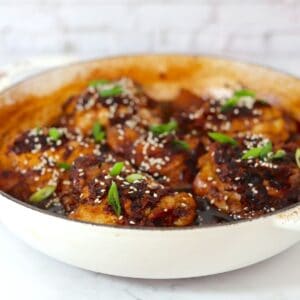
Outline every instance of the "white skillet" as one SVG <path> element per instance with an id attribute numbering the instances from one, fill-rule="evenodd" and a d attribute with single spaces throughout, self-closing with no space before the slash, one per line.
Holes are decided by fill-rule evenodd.
<path id="1" fill-rule="evenodd" d="M 223 225 L 196 226 L 185 228 L 144 228 L 98 225 L 71 220 L 36 208 L 13 198 L 5 193 L 0 193 L 0 220 L 13 232 L 33 247 L 48 255 L 66 263 L 82 268 L 107 274 L 140 278 L 185 278 L 220 273 L 248 266 L 277 254 L 300 241 L 300 204 L 253 220 L 230 223 Z M 74 81 L 83 82 L 97 76 L 113 77 L 123 75 L 127 75 L 145 84 L 150 93 L 160 93 L 161 98 L 168 98 L 168 92 L 175 93 L 177 87 L 200 88 L 221 85 L 225 82 L 232 84 L 237 81 L 263 94 L 273 92 L 274 99 L 298 116 L 300 108 L 300 81 L 290 76 L 256 66 L 213 58 L 184 56 L 139 56 L 102 59 L 57 68 L 28 79 L 0 93 L 0 104 L 7 105 L 32 95 L 43 97 Z"/>

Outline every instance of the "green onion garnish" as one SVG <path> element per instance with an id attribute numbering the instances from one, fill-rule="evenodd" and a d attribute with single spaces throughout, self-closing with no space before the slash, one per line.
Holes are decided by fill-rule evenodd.
<path id="1" fill-rule="evenodd" d="M 71 167 L 71 165 L 65 162 L 61 162 L 57 163 L 57 165 L 60 169 L 69 170 Z"/>
<path id="2" fill-rule="evenodd" d="M 37 203 L 41 202 L 41 201 L 46 199 L 50 196 L 52 195 L 56 188 L 56 186 L 50 185 L 48 186 L 44 186 L 46 187 L 42 188 L 31 195 L 29 199 L 32 202 Z"/>
<path id="3" fill-rule="evenodd" d="M 261 149 L 261 147 L 254 147 L 256 148 L 252 148 L 248 150 L 248 151 L 243 154 L 242 158 L 243 160 L 255 158 L 260 157 Z"/>
<path id="4" fill-rule="evenodd" d="M 99 91 L 99 95 L 102 97 L 112 97 L 117 96 L 121 94 L 122 94 L 123 90 L 120 86 L 117 85 L 113 87 L 108 89 L 104 89 Z"/>
<path id="5" fill-rule="evenodd" d="M 244 160 L 248 159 L 257 158 L 263 159 L 263 158 L 267 157 L 267 156 L 272 150 L 272 144 L 271 142 L 267 142 L 264 146 L 260 147 L 255 147 L 250 149 L 246 152 L 243 154 L 242 159 Z"/>
<path id="6" fill-rule="evenodd" d="M 238 144 L 236 140 L 227 135 L 217 132 L 209 132 L 208 135 L 210 138 L 222 144 L 229 144 L 235 146 Z"/>
<path id="7" fill-rule="evenodd" d="M 178 125 L 176 121 L 175 120 L 171 120 L 170 122 L 163 124 L 158 125 L 154 125 L 150 126 L 150 131 L 157 135 L 165 133 L 169 133 L 177 129 Z"/>
<path id="8" fill-rule="evenodd" d="M 89 87 L 93 87 L 96 88 L 98 87 L 109 83 L 109 81 L 104 79 L 99 79 L 101 80 L 94 80 L 89 83 Z"/>
<path id="9" fill-rule="evenodd" d="M 116 176 L 120 174 L 124 166 L 124 162 L 116 162 L 110 170 L 110 173 L 108 173 L 112 176 Z"/>
<path id="10" fill-rule="evenodd" d="M 109 189 L 108 194 L 108 204 L 111 205 L 118 217 L 121 213 L 121 207 L 120 203 L 118 190 L 117 186 L 115 182 L 112 182 L 112 183 Z"/>
<path id="11" fill-rule="evenodd" d="M 254 91 L 249 90 L 245 89 L 240 90 L 236 91 L 235 90 L 234 96 L 237 97 L 250 97 L 255 98 L 256 95 Z"/>
<path id="12" fill-rule="evenodd" d="M 62 135 L 62 133 L 56 128 L 53 127 L 49 129 L 49 133 L 48 133 L 50 138 L 55 141 L 59 140 L 59 139 Z"/>
<path id="13" fill-rule="evenodd" d="M 229 99 L 222 105 L 221 110 L 221 112 L 225 112 L 230 109 L 234 107 L 238 104 L 239 100 L 239 98 L 235 97 L 233 97 Z"/>
<path id="14" fill-rule="evenodd" d="M 260 159 L 262 159 L 268 156 L 269 153 L 272 152 L 272 146 L 273 148 L 272 142 L 268 141 L 270 142 L 268 142 L 263 146 L 261 147 L 261 151 L 259 155 Z"/>
<path id="15" fill-rule="evenodd" d="M 272 159 L 279 159 L 283 158 L 286 154 L 286 152 L 284 150 L 280 149 L 281 150 L 277 150 L 276 153 L 275 152 L 272 156 Z"/>
<path id="16" fill-rule="evenodd" d="M 256 95 L 255 92 L 248 90 L 244 89 L 242 90 L 236 91 L 231 98 L 227 99 L 227 101 L 223 104 L 221 108 L 221 112 L 225 112 L 230 109 L 236 106 L 242 97 L 250 97 L 255 98 Z"/>
<path id="17" fill-rule="evenodd" d="M 300 168 L 300 148 L 297 148 L 296 152 L 295 153 L 295 159 L 298 167 Z"/>
<path id="18" fill-rule="evenodd" d="M 140 174 L 136 173 L 132 174 L 131 174 L 126 177 L 126 181 L 130 183 L 132 183 L 136 181 L 143 180 L 144 178 L 144 176 Z"/>
<path id="19" fill-rule="evenodd" d="M 173 143 L 174 146 L 179 149 L 186 150 L 186 151 L 190 149 L 190 147 L 188 143 L 182 140 L 174 140 Z"/>
<path id="20" fill-rule="evenodd" d="M 99 122 L 95 122 L 93 126 L 92 131 L 93 136 L 96 142 L 101 142 L 105 137 L 105 133 L 102 128 L 101 124 Z"/>
<path id="21" fill-rule="evenodd" d="M 286 152 L 282 149 L 277 150 L 274 154 L 272 151 L 272 142 L 268 141 L 264 146 L 252 148 L 247 151 L 242 157 L 243 160 L 248 159 L 257 158 L 270 160 L 279 159 L 283 158 L 286 154 Z"/>

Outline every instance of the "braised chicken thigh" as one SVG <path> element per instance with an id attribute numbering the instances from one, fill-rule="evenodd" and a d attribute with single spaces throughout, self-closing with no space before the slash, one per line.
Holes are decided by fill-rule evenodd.
<path id="1" fill-rule="evenodd" d="M 0 171 L 0 189 L 20 200 L 75 220 L 102 224 L 136 226 L 185 226 L 224 222 L 251 218 L 272 212 L 300 201 L 300 141 L 299 124 L 281 109 L 260 98 L 252 91 L 245 89 L 233 90 L 223 97 L 199 96 L 183 89 L 173 101 L 164 104 L 148 96 L 139 85 L 126 77 L 115 81 L 97 80 L 90 83 L 82 92 L 67 99 L 63 106 L 60 114 L 52 124 L 20 132 L 6 149 L 7 168 Z"/>

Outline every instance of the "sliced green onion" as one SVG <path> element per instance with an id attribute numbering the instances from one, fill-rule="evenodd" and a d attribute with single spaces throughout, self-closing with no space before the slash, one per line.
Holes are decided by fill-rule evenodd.
<path id="1" fill-rule="evenodd" d="M 271 142 L 267 142 L 264 146 L 260 147 L 255 147 L 250 149 L 246 152 L 243 154 L 242 159 L 245 160 L 247 159 L 258 158 L 262 159 L 268 156 L 268 155 L 272 150 L 272 144 Z"/>
<path id="2" fill-rule="evenodd" d="M 92 131 L 93 136 L 96 142 L 100 142 L 104 140 L 105 136 L 105 132 L 104 132 L 100 123 L 99 122 L 95 122 L 93 126 Z"/>
<path id="3" fill-rule="evenodd" d="M 52 140 L 56 141 L 59 140 L 59 139 L 62 135 L 62 133 L 56 128 L 53 127 L 49 129 L 49 136 Z"/>
<path id="4" fill-rule="evenodd" d="M 132 174 L 131 174 L 126 177 L 126 181 L 130 183 L 132 183 L 136 181 L 143 180 L 144 178 L 144 176 L 140 174 L 136 173 Z"/>
<path id="5" fill-rule="evenodd" d="M 60 169 L 69 170 L 71 167 L 71 165 L 65 162 L 61 162 L 57 163 L 57 165 Z"/>
<path id="6" fill-rule="evenodd" d="M 222 105 L 221 110 L 221 112 L 225 112 L 230 109 L 234 107 L 238 104 L 239 100 L 239 98 L 235 97 L 233 97 L 229 99 Z"/>
<path id="7" fill-rule="evenodd" d="M 241 89 L 243 90 L 239 90 L 234 93 L 234 96 L 239 97 L 250 97 L 255 98 L 256 95 L 254 91 L 249 90 L 245 89 Z"/>
<path id="8" fill-rule="evenodd" d="M 261 152 L 261 147 L 254 147 L 256 148 L 252 148 L 248 150 L 248 151 L 243 154 L 242 158 L 243 160 L 255 158 L 259 157 Z"/>
<path id="9" fill-rule="evenodd" d="M 108 84 L 109 82 L 109 81 L 104 79 L 100 79 L 98 80 L 94 80 L 89 83 L 89 87 L 93 87 L 96 88 L 105 84 Z"/>
<path id="10" fill-rule="evenodd" d="M 124 162 L 116 162 L 113 166 L 110 171 L 110 175 L 112 176 L 116 176 L 120 174 L 124 166 Z"/>
<path id="11" fill-rule="evenodd" d="M 41 201 L 46 199 L 52 195 L 56 188 L 56 186 L 50 185 L 48 186 L 44 186 L 46 187 L 42 188 L 31 195 L 29 199 L 32 202 L 37 203 L 41 202 Z"/>
<path id="12" fill-rule="evenodd" d="M 295 159 L 298 167 L 300 168 L 300 148 L 297 148 L 296 152 L 295 153 Z"/>
<path id="13" fill-rule="evenodd" d="M 186 142 L 182 140 L 174 140 L 173 143 L 173 145 L 177 148 L 184 150 L 189 150 L 190 148 L 189 144 Z"/>
<path id="14" fill-rule="evenodd" d="M 150 126 L 150 131 L 157 135 L 165 133 L 169 133 L 177 129 L 178 125 L 176 121 L 175 120 L 171 120 L 170 122 L 163 124 L 158 125 L 154 125 Z"/>
<path id="15" fill-rule="evenodd" d="M 255 98 L 256 95 L 255 92 L 248 90 L 244 89 L 242 90 L 236 91 L 231 98 L 227 99 L 227 101 L 223 104 L 221 108 L 221 112 L 225 112 L 230 109 L 236 106 L 242 97 L 250 97 Z"/>
<path id="16" fill-rule="evenodd" d="M 123 90 L 120 86 L 117 85 L 113 87 L 112 88 L 100 90 L 99 93 L 101 97 L 112 97 L 117 96 L 121 94 L 122 94 Z"/>
<path id="17" fill-rule="evenodd" d="M 262 145 L 260 153 L 259 155 L 261 159 L 263 159 L 268 156 L 269 153 L 272 152 L 272 146 L 273 148 L 272 142 L 268 141 L 270 142 L 267 142 L 263 147 Z"/>
<path id="18" fill-rule="evenodd" d="M 272 159 L 279 159 L 283 158 L 286 154 L 286 152 L 284 150 L 280 149 L 281 150 L 277 150 L 276 153 L 273 154 Z"/>
<path id="19" fill-rule="evenodd" d="M 242 159 L 248 159 L 257 158 L 271 160 L 275 159 L 279 159 L 283 158 L 286 154 L 287 153 L 283 150 L 281 149 L 277 150 L 274 154 L 272 151 L 272 142 L 270 141 L 265 144 L 265 145 L 261 147 L 257 147 L 249 149 L 242 157 Z"/>
<path id="20" fill-rule="evenodd" d="M 121 212 L 121 207 L 120 203 L 119 194 L 117 186 L 115 182 L 112 182 L 112 183 L 109 189 L 108 194 L 108 203 L 114 210 L 117 216 L 120 216 Z"/>
<path id="21" fill-rule="evenodd" d="M 210 138 L 222 144 L 229 144 L 235 146 L 238 144 L 236 140 L 227 135 L 217 132 L 209 132 L 208 135 Z"/>

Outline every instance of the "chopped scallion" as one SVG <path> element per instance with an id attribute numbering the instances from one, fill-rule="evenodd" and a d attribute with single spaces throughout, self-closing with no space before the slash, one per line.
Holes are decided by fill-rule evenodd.
<path id="1" fill-rule="evenodd" d="M 93 126 L 92 131 L 93 136 L 96 142 L 101 142 L 105 137 L 105 133 L 102 128 L 101 124 L 99 122 L 95 122 Z"/>
<path id="2" fill-rule="evenodd" d="M 244 90 L 239 90 L 235 92 L 231 98 L 227 99 L 225 103 L 223 104 L 221 108 L 221 112 L 226 112 L 226 111 L 231 109 L 236 106 L 242 97 L 248 97 L 255 98 L 256 95 L 255 92 L 249 90 L 243 89 Z"/>
<path id="3" fill-rule="evenodd" d="M 143 180 L 144 178 L 144 176 L 140 174 L 136 173 L 132 174 L 131 174 L 126 177 L 126 181 L 130 183 L 132 183 L 136 181 Z"/>
<path id="4" fill-rule="evenodd" d="M 245 89 L 240 90 L 236 91 L 235 90 L 234 96 L 239 97 L 250 97 L 255 98 L 256 95 L 254 91 L 249 90 Z"/>
<path id="5" fill-rule="evenodd" d="M 272 146 L 273 148 L 272 142 L 268 141 L 270 142 L 267 142 L 263 147 L 262 145 L 260 153 L 259 155 L 261 159 L 263 159 L 268 156 L 268 154 L 272 152 Z"/>
<path id="6" fill-rule="evenodd" d="M 94 80 L 89 83 L 89 87 L 93 87 L 96 88 L 105 84 L 108 84 L 109 82 L 109 81 L 104 79 L 100 79 L 98 80 Z"/>
<path id="7" fill-rule="evenodd" d="M 242 157 L 243 160 L 255 158 L 260 157 L 261 149 L 261 147 L 254 147 L 256 148 L 252 148 L 245 152 Z"/>
<path id="8" fill-rule="evenodd" d="M 100 96 L 105 98 L 108 97 L 112 97 L 117 96 L 121 94 L 122 94 L 123 90 L 120 86 L 117 85 L 111 88 L 103 89 L 99 91 Z"/>
<path id="9" fill-rule="evenodd" d="M 108 194 L 108 204 L 111 205 L 115 212 L 117 216 L 120 216 L 121 212 L 121 207 L 120 203 L 119 194 L 117 186 L 115 182 L 112 182 L 112 183 L 109 189 Z"/>
<path id="10" fill-rule="evenodd" d="M 188 143 L 182 140 L 174 140 L 173 143 L 174 146 L 179 149 L 186 150 L 186 151 L 190 149 L 190 147 Z"/>
<path id="11" fill-rule="evenodd" d="M 110 170 L 110 175 L 112 176 L 116 176 L 120 174 L 124 166 L 124 162 L 116 162 Z"/>
<path id="12" fill-rule="evenodd" d="M 31 195 L 29 199 L 31 202 L 38 203 L 46 199 L 52 195 L 56 188 L 56 186 L 50 185 L 49 186 L 45 186 L 45 187 L 40 189 Z"/>
<path id="13" fill-rule="evenodd" d="M 150 131 L 157 135 L 167 133 L 169 133 L 177 129 L 178 125 L 176 121 L 175 120 L 171 120 L 170 122 L 163 124 L 156 125 L 152 125 L 150 128 Z"/>
<path id="14" fill-rule="evenodd" d="M 49 137 L 53 140 L 55 141 L 59 140 L 62 135 L 62 134 L 57 128 L 53 127 L 49 129 Z"/>
<path id="15" fill-rule="evenodd" d="M 69 170 L 71 167 L 71 165 L 65 162 L 61 162 L 57 163 L 57 165 L 60 169 Z"/>
<path id="16" fill-rule="evenodd" d="M 209 132 L 208 135 L 210 138 L 222 144 L 229 144 L 235 146 L 238 144 L 236 140 L 227 135 L 217 132 Z"/>
<path id="17" fill-rule="evenodd" d="M 281 149 L 279 150 L 278 150 L 273 154 L 272 159 L 279 159 L 283 158 L 286 154 L 287 153 L 283 150 Z"/>
<path id="18" fill-rule="evenodd" d="M 271 142 L 267 142 L 264 146 L 259 147 L 255 147 L 250 149 L 243 154 L 242 159 L 244 160 L 248 159 L 257 158 L 263 159 L 268 156 L 268 155 L 272 150 L 272 144 Z"/>

